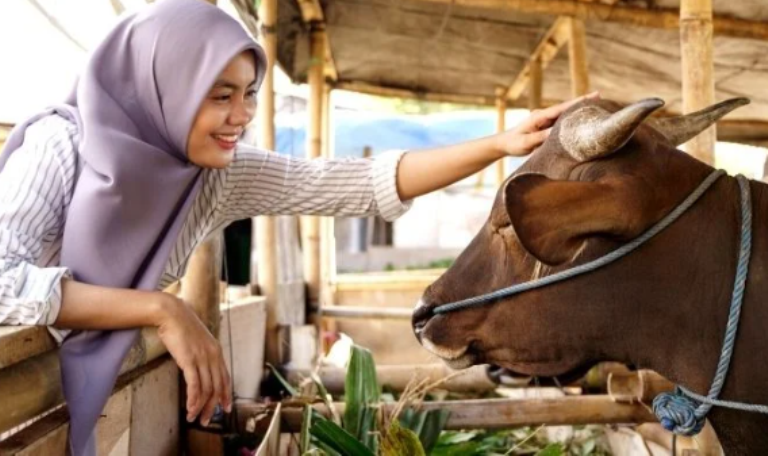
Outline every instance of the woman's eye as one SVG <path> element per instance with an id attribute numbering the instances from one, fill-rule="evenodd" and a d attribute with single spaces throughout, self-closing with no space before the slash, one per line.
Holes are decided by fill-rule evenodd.
<path id="1" fill-rule="evenodd" d="M 251 90 L 249 90 L 246 95 L 248 98 L 255 99 L 257 95 L 257 91 L 253 89 Z"/>
<path id="2" fill-rule="evenodd" d="M 213 100 L 218 101 L 229 101 L 231 97 L 231 95 L 227 94 L 221 94 L 219 95 L 214 95 L 212 98 Z"/>

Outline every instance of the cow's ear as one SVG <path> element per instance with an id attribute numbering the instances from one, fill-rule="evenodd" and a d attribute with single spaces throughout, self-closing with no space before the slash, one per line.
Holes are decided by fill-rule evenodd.
<path id="1" fill-rule="evenodd" d="M 552 265 L 560 264 L 573 258 L 587 238 L 594 236 L 611 236 L 618 239 L 627 240 L 639 235 L 649 224 L 641 201 L 631 195 L 623 182 L 579 182 L 552 180 L 540 174 L 522 174 L 508 181 L 504 190 L 505 206 L 516 234 L 523 246 L 540 261 Z"/>

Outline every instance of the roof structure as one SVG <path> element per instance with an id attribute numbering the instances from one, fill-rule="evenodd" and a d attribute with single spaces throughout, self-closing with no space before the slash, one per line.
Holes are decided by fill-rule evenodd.
<path id="1" fill-rule="evenodd" d="M 569 60 L 564 37 L 564 16 L 575 17 L 585 21 L 590 86 L 607 98 L 627 103 L 647 97 L 662 97 L 666 102 L 666 113 L 682 112 L 679 12 L 679 0 L 278 0 L 278 63 L 295 82 L 305 82 L 310 63 L 309 36 L 312 30 L 325 30 L 327 37 L 326 78 L 334 87 L 378 94 L 471 104 L 492 105 L 498 93 L 505 93 L 511 106 L 524 106 L 531 61 L 537 58 L 543 63 L 543 104 L 571 99 Z M 761 0 L 714 0 L 714 51 L 716 99 L 747 96 L 753 103 L 734 112 L 719 124 L 719 139 L 768 145 L 768 37 L 768 2 Z"/>

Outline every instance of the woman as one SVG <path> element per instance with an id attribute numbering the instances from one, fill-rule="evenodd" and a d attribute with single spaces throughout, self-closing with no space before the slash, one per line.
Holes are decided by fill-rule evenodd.
<path id="1" fill-rule="evenodd" d="M 199 0 L 164 0 L 121 22 L 95 51 L 66 103 L 41 113 L 13 129 L 0 159 L 0 324 L 45 324 L 61 342 L 62 382 L 70 413 L 70 452 L 75 455 L 94 453 L 92 431 L 113 386 L 122 361 L 142 326 L 154 326 L 182 372 L 188 386 L 187 419 L 208 423 L 217 404 L 231 410 L 230 382 L 219 345 L 184 301 L 161 290 L 182 275 L 191 251 L 208 236 L 237 219 L 267 214 L 367 215 L 376 213 L 393 220 L 408 208 L 404 202 L 467 177 L 506 155 L 526 155 L 546 138 L 549 126 L 572 102 L 536 113 L 515 130 L 464 144 L 416 153 L 388 153 L 375 160 L 304 160 L 288 158 L 237 143 L 255 112 L 255 95 L 263 77 L 266 60 L 263 52 L 235 21 L 217 8 Z"/>

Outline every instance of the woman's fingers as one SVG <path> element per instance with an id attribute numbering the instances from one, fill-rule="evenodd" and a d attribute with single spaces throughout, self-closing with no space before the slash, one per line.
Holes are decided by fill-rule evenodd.
<path id="1" fill-rule="evenodd" d="M 232 387 L 231 378 L 225 363 L 222 361 L 220 372 L 222 380 L 223 388 L 223 395 L 221 403 L 227 413 L 230 413 L 232 408 Z"/>
<path id="2" fill-rule="evenodd" d="M 537 131 L 530 133 L 524 135 L 523 140 L 523 148 L 528 154 L 538 147 L 544 142 L 551 132 L 551 128 L 548 129 Z"/>
<path id="3" fill-rule="evenodd" d="M 580 102 L 586 99 L 595 99 L 599 98 L 599 92 L 595 92 L 543 109 L 533 111 L 526 121 L 521 125 L 521 132 L 531 132 L 551 127 L 563 112 Z"/>
<path id="4" fill-rule="evenodd" d="M 197 414 L 194 410 L 195 406 L 199 400 L 201 394 L 200 391 L 200 383 L 196 365 L 184 367 L 183 370 L 184 378 L 187 385 L 187 399 L 186 404 L 187 414 L 186 418 L 188 422 L 192 422 L 195 418 Z"/>
<path id="5" fill-rule="evenodd" d="M 211 381 L 211 389 L 206 401 L 203 406 L 201 413 L 201 419 L 200 421 L 203 426 L 208 426 L 211 418 L 215 410 L 216 405 L 221 402 L 222 392 L 222 380 L 220 374 L 220 369 L 216 363 L 208 364 L 204 369 L 207 371 L 207 376 Z"/>
<path id="6" fill-rule="evenodd" d="M 209 367 L 207 365 L 200 363 L 197 367 L 200 380 L 200 394 L 196 402 L 193 407 L 194 416 L 199 416 L 209 401 L 214 391 L 213 382 L 211 376 Z M 206 424 L 202 419 L 200 423 Z"/>

